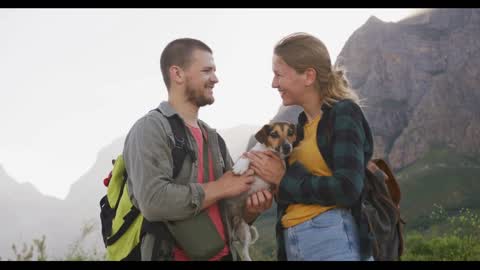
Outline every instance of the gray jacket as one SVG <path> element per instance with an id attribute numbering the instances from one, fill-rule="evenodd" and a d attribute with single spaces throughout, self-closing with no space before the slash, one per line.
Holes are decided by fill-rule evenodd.
<path id="1" fill-rule="evenodd" d="M 173 164 L 171 153 L 174 143 L 174 137 L 168 121 L 163 115 L 156 111 L 151 111 L 137 121 L 133 126 L 126 137 L 123 154 L 128 177 L 127 181 L 129 194 L 132 203 L 140 210 L 144 217 L 150 221 L 173 221 L 187 218 L 199 213 L 205 196 L 204 192 L 199 183 L 197 183 L 198 161 L 192 162 L 191 158 L 187 155 L 177 177 L 172 180 Z M 225 163 L 222 159 L 216 131 L 199 119 L 200 128 L 208 134 L 208 146 L 212 153 L 215 179 L 223 175 L 223 168 L 231 170 L 233 162 L 228 151 Z M 172 250 L 174 243 L 162 243 L 160 254 L 169 254 L 162 258 L 152 254 L 155 235 L 147 233 L 142 239 L 141 246 L 142 260 L 172 260 Z M 223 201 L 219 201 L 219 206 L 229 245 L 234 260 L 236 260 L 236 253 L 232 244 L 232 226 Z M 163 114 L 168 117 L 178 113 L 165 100 L 158 107 Z M 186 127 L 187 142 L 191 149 L 195 150 L 198 158 L 198 148 L 192 135 Z"/>

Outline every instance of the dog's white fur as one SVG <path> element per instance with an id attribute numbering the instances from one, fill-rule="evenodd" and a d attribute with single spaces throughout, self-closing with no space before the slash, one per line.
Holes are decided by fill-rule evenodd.
<path id="1" fill-rule="evenodd" d="M 257 240 L 259 235 L 257 229 L 253 226 L 248 225 L 243 218 L 243 212 L 245 205 L 245 201 L 250 195 L 259 191 L 272 188 L 270 184 L 257 176 L 254 176 L 255 180 L 249 191 L 235 198 L 226 201 L 233 216 L 233 223 L 235 240 L 239 241 L 242 247 L 242 259 L 246 261 L 252 261 L 252 260 L 249 254 L 249 246 L 253 244 Z M 250 160 L 242 155 L 235 163 L 232 169 L 233 173 L 237 175 L 240 175 L 244 173 L 248 170 L 250 164 Z M 259 151 L 272 150 L 262 143 L 258 142 L 251 150 Z M 282 160 L 286 157 L 283 154 L 279 153 Z M 255 237 L 252 240 L 252 231 Z"/>

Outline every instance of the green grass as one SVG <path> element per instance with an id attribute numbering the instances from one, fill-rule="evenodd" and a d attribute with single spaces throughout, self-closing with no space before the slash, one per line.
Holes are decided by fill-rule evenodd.
<path id="1" fill-rule="evenodd" d="M 457 211 L 448 213 L 441 205 L 435 205 L 434 209 L 429 216 L 431 226 L 426 230 L 422 232 L 411 230 L 406 235 L 406 248 L 401 260 L 414 261 L 476 261 L 480 260 L 480 236 L 477 234 L 480 230 L 480 214 L 467 208 L 463 208 Z"/>
<path id="2" fill-rule="evenodd" d="M 434 209 L 435 204 L 442 204 L 447 211 L 454 211 L 461 208 L 480 209 L 480 182 L 480 167 L 474 158 L 462 156 L 444 148 L 437 148 L 429 153 L 423 158 L 411 166 L 397 173 L 398 180 L 401 188 L 402 194 L 401 206 L 402 214 L 407 221 L 407 228 L 418 229 L 430 227 L 429 213 Z"/>
<path id="3" fill-rule="evenodd" d="M 402 261 L 476 261 L 480 260 L 480 244 L 476 238 L 470 236 L 462 237 L 450 235 L 432 237 L 428 239 L 417 232 L 408 235 L 406 240 L 407 252 L 402 257 Z"/>
<path id="4" fill-rule="evenodd" d="M 254 225 L 257 229 L 259 233 L 259 238 L 256 243 L 253 244 L 250 249 L 250 255 L 253 261 L 276 261 L 276 250 L 275 227 L 275 221 L 276 223 L 274 208 L 273 206 L 269 211 L 265 213 L 257 219 Z"/>

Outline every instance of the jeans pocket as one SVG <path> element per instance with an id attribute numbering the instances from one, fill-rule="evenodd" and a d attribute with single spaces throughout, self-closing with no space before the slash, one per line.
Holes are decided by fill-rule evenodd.
<path id="1" fill-rule="evenodd" d="M 311 223 L 312 227 L 323 228 L 338 226 L 342 224 L 343 220 L 341 213 L 341 212 L 336 209 L 332 209 L 322 213 L 316 216 L 311 219 Z"/>

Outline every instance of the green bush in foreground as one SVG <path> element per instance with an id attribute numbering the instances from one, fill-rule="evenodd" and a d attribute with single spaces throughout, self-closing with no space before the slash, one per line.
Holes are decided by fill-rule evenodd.
<path id="1" fill-rule="evenodd" d="M 447 215 L 444 209 L 438 205 L 434 205 L 435 209 L 431 214 L 430 218 L 434 224 L 428 231 L 423 233 L 417 232 L 410 232 L 406 238 L 405 253 L 401 260 L 414 261 L 476 261 L 480 260 L 480 237 L 478 234 L 480 231 L 480 217 L 469 209 L 461 209 L 457 215 Z"/>
<path id="2" fill-rule="evenodd" d="M 469 209 L 461 209 L 455 214 L 447 214 L 441 206 L 435 204 L 435 208 L 429 218 L 432 225 L 429 229 L 421 232 L 417 231 L 410 231 L 406 233 L 405 244 L 405 251 L 401 259 L 404 261 L 480 261 L 480 216 Z M 94 228 L 92 224 L 88 224 L 83 227 L 80 237 L 70 246 L 65 258 L 57 259 L 48 257 L 46 253 L 46 240 L 44 235 L 39 239 L 34 239 L 30 245 L 24 243 L 21 250 L 14 244 L 12 248 L 16 261 L 45 261 L 49 260 L 70 261 L 100 261 L 106 259 L 104 250 L 98 251 L 95 247 L 87 252 L 82 246 L 82 242 L 88 235 L 92 233 Z M 275 252 L 275 243 L 274 236 L 268 228 L 274 225 L 271 220 L 259 221 L 260 238 L 250 249 L 253 260 L 261 260 L 268 261 L 276 259 Z"/>

